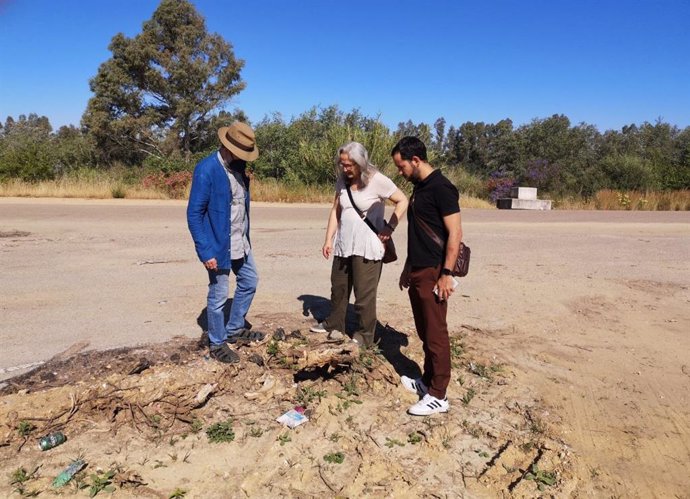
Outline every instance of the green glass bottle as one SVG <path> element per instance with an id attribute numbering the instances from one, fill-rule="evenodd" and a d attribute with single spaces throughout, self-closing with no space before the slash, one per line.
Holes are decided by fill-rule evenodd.
<path id="1" fill-rule="evenodd" d="M 39 444 L 39 448 L 44 451 L 51 449 L 65 442 L 67 437 L 61 432 L 56 432 L 48 435 L 40 439 Z"/>

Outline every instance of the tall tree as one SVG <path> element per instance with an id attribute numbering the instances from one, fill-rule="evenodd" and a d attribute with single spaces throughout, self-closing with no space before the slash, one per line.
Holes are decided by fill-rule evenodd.
<path id="1" fill-rule="evenodd" d="M 55 174 L 55 157 L 52 145 L 52 127 L 47 117 L 32 113 L 27 116 L 21 114 L 16 122 L 12 117 L 8 117 L 5 123 L 0 136 L 0 179 L 9 178 L 20 178 L 26 181 L 36 181 L 53 178 Z"/>
<path id="2" fill-rule="evenodd" d="M 176 153 L 187 155 L 203 144 L 205 131 L 215 112 L 219 110 L 246 86 L 239 76 L 245 61 L 235 58 L 232 46 L 219 35 L 208 33 L 203 18 L 188 0 L 162 0 L 151 19 L 144 23 L 142 32 L 133 38 L 127 38 L 121 32 L 114 36 L 109 47 L 112 57 L 100 66 L 97 75 L 89 82 L 93 95 L 81 122 L 94 136 L 100 149 L 110 158 L 133 163 L 149 155 L 164 156 Z"/>

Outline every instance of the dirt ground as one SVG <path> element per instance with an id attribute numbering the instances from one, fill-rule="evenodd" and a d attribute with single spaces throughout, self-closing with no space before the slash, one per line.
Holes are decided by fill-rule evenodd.
<path id="1" fill-rule="evenodd" d="M 449 317 L 455 368 L 449 394 L 452 410 L 446 415 L 417 419 L 404 414 L 415 398 L 396 385 L 399 374 L 415 374 L 422 356 L 407 298 L 396 286 L 401 261 L 385 266 L 379 289 L 381 355 L 361 354 L 307 332 L 308 326 L 328 311 L 330 264 L 320 256 L 328 206 L 253 204 L 252 237 L 261 282 L 248 320 L 270 336 L 261 344 L 242 347 L 240 368 L 220 365 L 206 358 L 202 339 L 206 277 L 186 230 L 183 202 L 0 199 L 0 331 L 4 346 L 0 359 L 0 497 L 16 491 L 51 491 L 50 480 L 79 455 L 89 466 L 59 493 L 87 496 L 96 471 L 113 471 L 117 497 L 169 497 L 177 490 L 186 497 L 388 496 L 393 497 L 536 497 L 690 497 L 690 212 L 528 212 L 463 210 L 464 239 L 473 249 L 470 273 L 450 302 Z M 306 405 L 310 421 L 292 431 L 282 427 L 274 419 L 296 405 Z M 51 429 L 64 429 L 67 443 L 42 454 L 36 447 L 37 437 Z M 211 444 L 205 430 L 231 417 L 235 441 Z M 399 253 L 405 255 L 405 223 L 394 234 Z M 8 477 L 21 467 L 33 475 L 20 485 Z M 268 341 L 279 326 L 289 337 Z M 258 353 L 266 363 L 261 367 L 249 359 Z M 22 422 L 26 438 L 16 429 Z"/>

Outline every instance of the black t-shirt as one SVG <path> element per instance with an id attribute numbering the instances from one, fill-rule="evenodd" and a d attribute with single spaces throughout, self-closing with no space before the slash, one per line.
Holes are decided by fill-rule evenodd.
<path id="1" fill-rule="evenodd" d="M 408 212 L 408 262 L 413 267 L 435 267 L 443 264 L 445 257 L 445 245 L 448 235 L 443 221 L 443 217 L 460 212 L 458 190 L 439 170 L 435 170 L 423 180 L 415 185 Z M 431 239 L 420 225 L 416 223 L 416 216 L 424 221 L 444 243 L 443 249 Z"/>

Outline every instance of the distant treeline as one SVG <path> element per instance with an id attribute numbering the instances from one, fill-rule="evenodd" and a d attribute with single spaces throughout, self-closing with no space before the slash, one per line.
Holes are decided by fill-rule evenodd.
<path id="1" fill-rule="evenodd" d="M 143 23 L 141 32 L 130 38 L 117 32 L 108 47 L 113 56 L 103 62 L 89 84 L 92 94 L 78 128 L 71 126 L 54 131 L 47 117 L 33 114 L 7 118 L 0 126 L 0 182 L 11 178 L 30 182 L 58 178 L 84 168 L 118 171 L 128 183 L 152 177 L 181 191 L 196 161 L 217 147 L 216 129 L 234 120 L 249 121 L 243 112 L 225 113 L 228 103 L 246 87 L 241 77 L 244 61 L 236 57 L 231 44 L 220 36 L 207 31 L 204 18 L 188 0 L 162 0 L 151 18 Z M 392 131 L 376 117 L 366 117 L 357 110 L 347 112 L 334 106 L 310 109 L 288 121 L 276 114 L 254 124 L 261 155 L 254 165 L 257 177 L 295 185 L 322 186 L 334 182 L 333 159 L 337 147 L 352 139 L 364 143 L 374 163 L 390 174 L 395 173 L 388 153 L 396 141 L 403 135 L 416 135 L 428 144 L 433 165 L 442 167 L 463 193 L 481 197 L 500 197 L 516 184 L 541 188 L 541 195 L 589 197 L 601 189 L 632 190 L 667 190 L 690 189 L 690 127 L 684 129 L 662 122 L 625 126 L 619 131 L 599 132 L 594 125 L 582 124 L 573 125 L 565 115 L 556 115 L 516 127 L 509 118 L 492 124 L 471 122 L 451 124 L 441 117 L 432 124 L 405 122 Z"/>
<path id="2" fill-rule="evenodd" d="M 493 124 L 468 122 L 458 125 L 449 124 L 441 117 L 432 124 L 405 122 L 392 131 L 376 118 L 364 116 L 357 110 L 344 112 L 333 106 L 325 108 L 313 108 L 290 120 L 274 115 L 254 124 L 261 156 L 253 165 L 256 176 L 292 183 L 312 185 L 331 184 L 334 178 L 333 159 L 337 147 L 350 140 L 361 141 L 370 152 L 372 161 L 385 171 L 394 173 L 388 151 L 402 135 L 416 135 L 428 144 L 432 163 L 445 169 L 465 193 L 481 197 L 500 197 L 512 186 L 517 184 L 537 187 L 544 193 L 555 197 L 574 196 L 588 197 L 602 189 L 629 190 L 665 190 L 690 189 L 690 127 L 684 129 L 662 122 L 632 125 L 602 133 L 589 124 L 573 125 L 565 115 L 556 115 L 517 127 L 508 118 Z M 118 147 L 108 150 L 84 127 L 64 126 L 55 132 L 47 117 L 33 114 L 6 119 L 0 126 L 0 181 L 12 178 L 35 181 L 57 178 L 73 170 L 86 168 L 105 169 L 119 168 L 135 178 L 157 172 L 168 174 L 192 169 L 197 160 L 217 147 L 216 128 L 234 119 L 247 120 L 242 111 L 232 115 L 223 113 L 213 118 L 186 155 L 174 150 L 163 156 L 161 144 L 156 153 L 130 148 L 123 154 L 118 154 Z"/>

